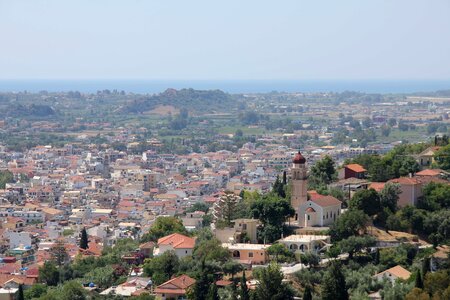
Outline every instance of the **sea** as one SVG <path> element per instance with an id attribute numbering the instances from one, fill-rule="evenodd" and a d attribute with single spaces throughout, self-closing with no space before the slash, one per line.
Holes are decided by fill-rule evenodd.
<path id="1" fill-rule="evenodd" d="M 335 92 L 352 91 L 370 93 L 388 93 L 397 94 L 421 92 L 431 92 L 441 90 L 450 90 L 450 80 L 130 80 L 125 80 L 0 80 L 0 92 L 38 92 L 42 91 L 57 92 L 78 91 L 84 93 L 93 93 L 105 89 L 122 91 L 139 94 L 153 94 L 162 92 L 169 88 L 179 89 L 188 88 L 207 90 L 214 90 L 218 89 L 230 93 L 257 93 L 280 92 Z"/>

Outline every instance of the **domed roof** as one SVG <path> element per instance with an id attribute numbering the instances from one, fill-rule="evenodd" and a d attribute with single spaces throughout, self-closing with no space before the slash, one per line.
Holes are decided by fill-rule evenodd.
<path id="1" fill-rule="evenodd" d="M 293 163 L 296 164 L 302 164 L 306 163 L 306 160 L 300 152 L 300 150 L 295 156 L 293 160 Z"/>

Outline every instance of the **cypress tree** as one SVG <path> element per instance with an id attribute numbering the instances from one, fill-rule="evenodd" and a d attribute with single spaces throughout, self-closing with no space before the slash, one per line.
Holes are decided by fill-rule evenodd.
<path id="1" fill-rule="evenodd" d="M 283 171 L 283 182 L 282 180 L 283 185 L 286 185 L 287 183 L 287 172 L 285 171 Z"/>
<path id="2" fill-rule="evenodd" d="M 324 274 L 322 285 L 322 300 L 348 300 L 349 298 L 348 292 L 346 286 L 345 278 L 341 270 L 341 264 L 338 262 L 332 262 L 329 267 L 328 271 Z"/>
<path id="3" fill-rule="evenodd" d="M 420 289 L 424 289 L 422 288 L 424 287 L 422 278 L 420 270 L 417 270 L 416 274 L 415 283 L 415 287 Z"/>
<path id="4" fill-rule="evenodd" d="M 243 276 L 241 277 L 240 292 L 240 299 L 243 300 L 250 300 L 250 297 L 249 292 L 246 281 L 245 269 L 243 272 Z"/>
<path id="5" fill-rule="evenodd" d="M 303 299 L 301 300 L 312 300 L 312 293 L 311 289 L 309 285 L 308 284 L 305 288 L 303 296 Z"/>
<path id="6" fill-rule="evenodd" d="M 85 228 L 83 228 L 81 232 L 80 244 L 80 248 L 83 249 L 88 249 L 88 238 L 87 233 Z"/>
<path id="7" fill-rule="evenodd" d="M 20 284 L 18 288 L 17 300 L 22 300 L 26 299 L 24 297 L 23 284 Z"/>

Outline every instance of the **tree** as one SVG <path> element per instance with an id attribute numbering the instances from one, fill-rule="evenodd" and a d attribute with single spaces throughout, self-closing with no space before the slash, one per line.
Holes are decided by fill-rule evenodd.
<path id="1" fill-rule="evenodd" d="M 19 284 L 18 290 L 16 298 L 16 300 L 22 300 L 26 299 L 24 297 L 24 293 L 23 284 Z"/>
<path id="2" fill-rule="evenodd" d="M 45 283 L 49 286 L 55 286 L 58 284 L 59 280 L 59 273 L 57 268 L 55 262 L 51 261 L 46 261 L 43 266 L 39 268 L 39 280 L 44 283 Z"/>
<path id="3" fill-rule="evenodd" d="M 210 285 L 209 290 L 207 297 L 208 300 L 219 300 L 218 289 L 218 288 L 215 282 L 214 283 Z"/>
<path id="4" fill-rule="evenodd" d="M 14 178 L 13 174 L 8 170 L 3 170 L 5 171 L 0 171 L 0 189 L 4 189 L 6 185 L 6 183 L 10 183 L 13 182 Z"/>
<path id="5" fill-rule="evenodd" d="M 316 162 L 314 166 L 311 167 L 310 175 L 309 180 L 309 184 L 313 187 L 317 187 L 322 185 L 326 185 L 330 183 L 335 180 L 336 176 L 335 162 L 333 160 L 330 156 L 326 155 L 324 158 Z"/>
<path id="6" fill-rule="evenodd" d="M 182 234 L 187 235 L 188 233 L 181 220 L 175 217 L 158 217 L 152 227 L 150 228 L 149 232 L 144 235 L 142 239 L 143 242 L 152 241 L 156 242 L 160 238 L 174 233 L 178 233 Z"/>
<path id="7" fill-rule="evenodd" d="M 285 229 L 284 222 L 290 217 L 294 216 L 295 212 L 288 200 L 275 196 L 276 195 L 267 194 L 259 199 L 252 203 L 251 208 L 251 212 L 253 217 L 260 220 L 264 227 L 262 234 L 262 239 L 264 239 L 268 242 L 272 242 L 280 238 Z"/>
<path id="8" fill-rule="evenodd" d="M 174 275 L 178 272 L 179 266 L 179 260 L 177 255 L 172 251 L 167 251 L 162 254 L 156 257 L 150 259 L 146 259 L 144 262 L 143 269 L 146 275 L 152 278 L 153 282 L 158 285 L 170 279 Z"/>
<path id="9" fill-rule="evenodd" d="M 58 268 L 64 265 L 68 262 L 69 258 L 69 256 L 65 248 L 65 244 L 63 239 L 58 239 L 55 244 L 50 250 L 51 257 L 53 261 L 57 264 Z"/>
<path id="10" fill-rule="evenodd" d="M 380 201 L 381 207 L 385 207 L 389 208 L 394 214 L 397 210 L 397 203 L 401 192 L 400 187 L 400 185 L 396 183 L 387 183 L 381 191 L 379 195 L 380 197 Z"/>
<path id="11" fill-rule="evenodd" d="M 34 299 L 39 298 L 47 292 L 47 286 L 44 284 L 36 283 L 38 284 L 34 284 L 29 288 L 24 291 L 24 298 L 27 299 Z"/>
<path id="12" fill-rule="evenodd" d="M 445 146 L 444 146 L 437 151 L 434 156 L 437 166 L 437 167 L 447 171 L 450 171 L 450 144 Z"/>
<path id="13" fill-rule="evenodd" d="M 330 226 L 330 233 L 332 240 L 337 241 L 347 238 L 354 235 L 358 235 L 366 229 L 366 225 L 369 220 L 369 218 L 363 211 L 359 210 L 352 210 L 352 209 L 342 214 L 342 215 L 337 219 L 335 223 Z"/>
<path id="14" fill-rule="evenodd" d="M 322 300 L 346 300 L 350 298 L 347 291 L 345 278 L 341 270 L 341 264 L 337 261 L 332 261 L 328 269 L 323 278 L 322 285 Z"/>
<path id="15" fill-rule="evenodd" d="M 214 214 L 217 218 L 225 223 L 225 226 L 232 226 L 232 221 L 236 213 L 238 203 L 239 203 L 242 198 L 230 191 L 226 191 L 224 194 L 219 197 L 219 200 L 214 208 Z"/>
<path id="16" fill-rule="evenodd" d="M 208 296 L 209 290 L 209 286 L 211 282 L 209 278 L 208 277 L 208 271 L 206 268 L 205 264 L 205 260 L 204 259 L 201 263 L 201 267 L 200 269 L 199 276 L 196 281 L 192 288 L 188 291 L 188 298 L 191 299 L 202 300 L 206 300 Z"/>
<path id="17" fill-rule="evenodd" d="M 302 300 L 310 300 L 314 299 L 312 297 L 312 291 L 310 286 L 308 284 L 305 288 L 303 295 L 303 296 Z"/>
<path id="18" fill-rule="evenodd" d="M 391 127 L 385 124 L 381 126 L 381 132 L 384 137 L 388 137 L 390 135 L 391 131 Z"/>
<path id="19" fill-rule="evenodd" d="M 293 293 L 283 281 L 284 276 L 280 269 L 278 265 L 274 263 L 270 263 L 267 267 L 262 269 L 262 270 L 258 275 L 258 283 L 254 293 L 254 300 L 265 300 L 267 299 L 276 300 L 293 299 Z"/>
<path id="20" fill-rule="evenodd" d="M 417 270 L 416 274 L 415 283 L 415 287 L 421 289 L 423 289 L 424 286 L 423 281 L 420 270 Z"/>
<path id="21" fill-rule="evenodd" d="M 267 247 L 267 253 L 271 256 L 275 256 L 275 261 L 277 262 L 281 262 L 289 260 L 292 256 L 292 252 L 284 245 L 280 243 L 274 243 L 276 244 L 272 244 L 268 249 Z"/>
<path id="22" fill-rule="evenodd" d="M 87 232 L 85 228 L 83 228 L 81 232 L 80 244 L 80 248 L 85 250 L 88 249 L 88 237 Z"/>
<path id="23" fill-rule="evenodd" d="M 363 211 L 365 213 L 370 216 L 377 214 L 381 209 L 380 198 L 377 192 L 373 189 L 363 189 L 355 193 L 350 201 L 349 205 L 350 209 L 354 209 Z"/>
<path id="24" fill-rule="evenodd" d="M 339 242 L 339 246 L 342 251 L 345 252 L 349 253 L 349 258 L 352 259 L 354 254 L 366 248 L 368 248 L 375 245 L 377 240 L 373 237 L 369 236 L 351 236 Z"/>
<path id="25" fill-rule="evenodd" d="M 246 277 L 245 273 L 245 269 L 243 272 L 243 276 L 241 277 L 240 288 L 240 300 L 250 300 L 250 294 L 248 289 Z"/>
<path id="26" fill-rule="evenodd" d="M 272 191 L 278 195 L 278 196 L 282 198 L 286 198 L 286 193 L 284 188 L 284 184 L 280 181 L 279 177 L 277 176 L 275 183 L 273 185 Z"/>

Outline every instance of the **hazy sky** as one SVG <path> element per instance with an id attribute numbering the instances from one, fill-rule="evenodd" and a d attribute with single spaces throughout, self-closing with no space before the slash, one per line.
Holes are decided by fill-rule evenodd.
<path id="1" fill-rule="evenodd" d="M 92 79 L 338 79 L 450 79 L 450 0 L 355 0 L 303 1 L 225 0 L 221 1 L 173 0 L 71 0 L 0 0 L 0 79 Z"/>

